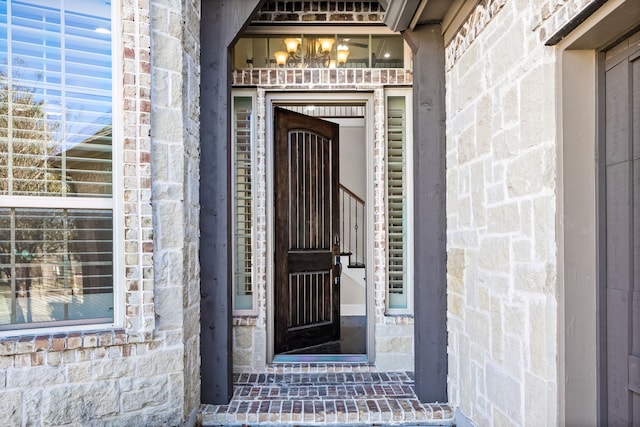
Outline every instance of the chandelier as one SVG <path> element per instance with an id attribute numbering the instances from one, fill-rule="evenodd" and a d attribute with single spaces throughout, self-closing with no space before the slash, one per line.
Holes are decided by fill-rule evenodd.
<path id="1" fill-rule="evenodd" d="M 274 55 L 278 67 L 301 68 L 301 67 L 312 68 L 329 68 L 336 65 L 340 67 L 345 65 L 349 52 L 347 45 L 337 45 L 335 58 L 332 58 L 332 52 L 335 39 L 326 37 L 321 37 L 317 38 L 305 38 L 304 47 L 302 38 L 287 38 L 283 40 L 287 51 L 276 51 Z"/>

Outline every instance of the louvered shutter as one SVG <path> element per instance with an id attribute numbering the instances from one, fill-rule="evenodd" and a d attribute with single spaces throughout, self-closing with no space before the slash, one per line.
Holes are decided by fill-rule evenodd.
<path id="1" fill-rule="evenodd" d="M 234 149 L 233 154 L 234 160 L 234 257 L 235 271 L 234 275 L 235 285 L 234 306 L 235 310 L 253 310 L 254 294 L 252 276 L 252 257 L 253 253 L 252 230 L 253 193 L 252 188 L 252 138 L 251 131 L 252 97 L 234 97 Z"/>
<path id="2" fill-rule="evenodd" d="M 387 108 L 387 205 L 388 225 L 387 229 L 388 283 L 389 308 L 407 309 L 407 293 L 405 280 L 407 268 L 406 256 L 407 252 L 407 234 L 406 230 L 407 208 L 406 202 L 407 198 L 406 173 L 406 110 L 404 97 L 389 97 Z"/>

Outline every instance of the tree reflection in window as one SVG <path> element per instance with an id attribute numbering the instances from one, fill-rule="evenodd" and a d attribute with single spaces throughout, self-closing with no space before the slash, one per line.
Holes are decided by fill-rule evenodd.
<path id="1" fill-rule="evenodd" d="M 69 322 L 104 323 L 113 321 L 113 247 L 112 101 L 111 3 L 100 0 L 30 1 L 10 0 L 0 3 L 0 330 L 69 324 Z"/>

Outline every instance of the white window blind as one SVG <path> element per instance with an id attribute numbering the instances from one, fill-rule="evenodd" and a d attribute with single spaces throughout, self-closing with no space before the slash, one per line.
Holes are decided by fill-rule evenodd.
<path id="1" fill-rule="evenodd" d="M 84 323 L 113 323 L 113 260 L 112 73 L 111 0 L 37 0 L 27 1 L 7 0 L 0 2 L 0 167 L 0 331 L 5 330 Z"/>
<path id="2" fill-rule="evenodd" d="M 234 96 L 233 117 L 234 134 L 233 139 L 233 152 L 234 174 L 233 178 L 234 192 L 234 283 L 235 288 L 234 297 L 234 309 L 238 312 L 251 312 L 254 308 L 253 265 L 253 216 L 252 137 L 252 97 Z"/>
<path id="3" fill-rule="evenodd" d="M 387 177 L 387 219 L 388 295 L 388 310 L 409 310 L 410 262 L 411 247 L 410 242 L 410 227 L 409 184 L 410 180 L 408 162 L 408 143 L 407 132 L 408 128 L 406 100 L 404 96 L 388 96 L 387 101 Z"/>

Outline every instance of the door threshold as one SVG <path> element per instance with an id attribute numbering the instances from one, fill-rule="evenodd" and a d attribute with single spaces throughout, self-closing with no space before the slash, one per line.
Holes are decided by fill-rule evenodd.
<path id="1" fill-rule="evenodd" d="M 346 354 L 303 354 L 289 355 L 282 354 L 278 355 L 275 355 L 272 362 L 273 364 L 288 363 L 346 363 L 344 364 L 355 363 L 359 364 L 368 363 L 368 356 L 363 354 L 362 355 L 356 354 L 352 355 Z"/>

